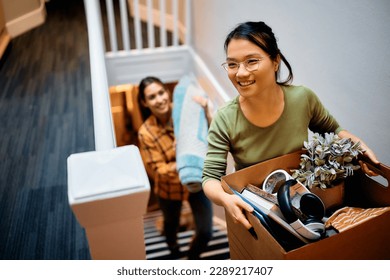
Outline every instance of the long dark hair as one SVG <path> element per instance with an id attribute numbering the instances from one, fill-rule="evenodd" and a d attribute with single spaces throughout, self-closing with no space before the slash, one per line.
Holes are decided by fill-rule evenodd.
<path id="1" fill-rule="evenodd" d="M 278 47 L 276 38 L 271 28 L 263 22 L 259 21 L 260 22 L 249 22 L 241 23 L 230 32 L 227 37 L 224 44 L 224 48 L 226 53 L 229 44 L 232 39 L 242 39 L 247 40 L 253 43 L 269 54 L 272 60 L 276 60 L 278 55 L 279 55 L 281 59 L 287 68 L 289 72 L 288 77 L 283 81 L 279 81 L 280 75 L 280 66 L 275 74 L 277 84 L 282 85 L 287 85 L 291 83 L 293 79 L 293 75 L 291 66 L 287 60 L 281 52 Z"/>
<path id="2" fill-rule="evenodd" d="M 141 111 L 142 117 L 144 121 L 152 114 L 149 108 L 145 107 L 142 102 L 145 102 L 145 88 L 151 84 L 153 83 L 157 83 L 161 85 L 164 89 L 167 89 L 165 85 L 159 78 L 153 76 L 149 76 L 142 79 L 139 84 L 138 95 L 138 101 L 139 107 Z"/>

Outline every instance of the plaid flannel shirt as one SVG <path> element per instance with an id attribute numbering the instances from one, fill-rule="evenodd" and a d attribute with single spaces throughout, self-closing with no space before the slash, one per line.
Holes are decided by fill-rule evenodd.
<path id="1" fill-rule="evenodd" d="M 176 162 L 175 140 L 172 121 L 171 121 L 164 127 L 160 124 L 155 116 L 151 115 L 143 124 L 138 131 L 138 136 L 140 148 L 144 162 L 153 173 L 154 183 L 154 188 L 156 195 L 164 199 L 177 200 L 185 200 L 188 196 L 188 191 L 181 183 L 176 169 L 172 167 Z"/>

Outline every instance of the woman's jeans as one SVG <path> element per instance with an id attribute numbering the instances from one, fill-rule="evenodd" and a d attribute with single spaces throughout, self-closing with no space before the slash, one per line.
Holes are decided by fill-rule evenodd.
<path id="1" fill-rule="evenodd" d="M 197 259 L 200 255 L 207 247 L 208 242 L 212 239 L 212 218 L 213 214 L 212 209 L 212 205 L 210 201 L 206 196 L 202 190 L 195 193 L 190 193 L 188 199 L 194 219 L 195 225 L 195 235 L 192 241 L 188 254 L 189 259 Z M 167 244 L 171 252 L 178 251 L 177 236 L 180 224 L 180 218 L 182 203 L 182 201 L 170 200 L 159 198 L 159 204 L 164 216 L 164 230 Z"/>

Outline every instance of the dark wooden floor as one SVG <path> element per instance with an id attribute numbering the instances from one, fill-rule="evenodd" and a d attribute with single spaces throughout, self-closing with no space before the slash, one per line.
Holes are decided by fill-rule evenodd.
<path id="1" fill-rule="evenodd" d="M 75 218 L 68 204 L 67 189 L 67 159 L 70 154 L 94 150 L 91 89 L 88 42 L 83 0 L 52 0 L 46 3 L 47 18 L 44 24 L 13 39 L 7 53 L 0 62 L 0 259 L 15 260 L 67 260 L 90 259 L 88 244 L 84 231 Z M 164 239 L 155 227 L 155 220 L 162 216 L 158 211 L 145 216 L 145 242 L 148 259 L 165 259 L 169 256 Z M 202 259 L 229 259 L 229 252 L 226 231 L 216 225 L 214 235 Z M 180 232 L 181 251 L 187 250 L 194 231 Z M 159 42 L 159 34 L 156 28 L 156 42 Z M 143 33 L 146 34 L 146 25 L 142 23 Z M 168 33 L 168 44 L 173 36 Z M 118 35 L 119 47 L 121 49 L 121 39 Z M 100 0 L 104 11 L 104 0 Z M 103 17 L 105 29 L 107 20 Z M 120 18 L 116 18 L 118 26 Z M 143 45 L 148 45 L 145 39 Z"/>
<path id="2" fill-rule="evenodd" d="M 87 32 L 82 0 L 52 0 L 47 3 L 47 18 L 44 24 L 18 37 L 14 38 L 6 56 L 2 58 L 0 66 L 0 228 L 0 259 L 90 259 L 88 246 L 84 232 L 75 219 L 68 204 L 67 191 L 67 176 L 66 161 L 69 154 L 94 150 L 90 75 L 88 49 Z"/>

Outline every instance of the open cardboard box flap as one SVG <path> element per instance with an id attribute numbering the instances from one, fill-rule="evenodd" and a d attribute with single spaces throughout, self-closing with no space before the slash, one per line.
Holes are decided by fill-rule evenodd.
<path id="1" fill-rule="evenodd" d="M 257 240 L 240 224 L 235 224 L 230 216 L 226 214 L 231 259 L 358 259 L 390 259 L 390 211 L 345 231 L 287 252 L 261 224 L 257 218 L 250 213 L 246 213 L 258 236 Z M 388 186 L 390 175 L 390 168 L 382 164 L 375 169 L 388 182 L 386 187 L 361 172 L 357 172 L 354 176 L 346 181 L 346 205 L 365 208 L 390 206 L 390 190 Z M 222 186 L 226 192 L 231 193 L 230 187 L 240 192 L 248 184 L 260 185 L 268 174 L 277 169 L 283 168 L 290 173 L 290 170 L 298 168 L 302 151 L 293 153 L 272 159 L 252 166 L 222 177 Z"/>

